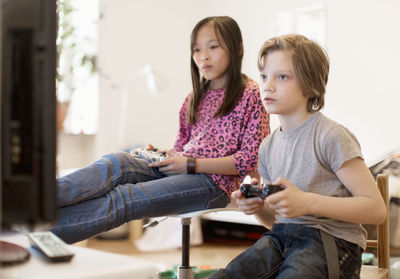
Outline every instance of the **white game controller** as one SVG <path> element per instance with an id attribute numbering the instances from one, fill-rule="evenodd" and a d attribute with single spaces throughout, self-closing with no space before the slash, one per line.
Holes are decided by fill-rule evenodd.
<path id="1" fill-rule="evenodd" d="M 160 153 L 155 150 L 148 150 L 141 148 L 135 148 L 137 149 L 132 149 L 130 152 L 131 155 L 136 157 L 143 158 L 152 162 L 160 162 L 166 159 L 167 159 L 167 157 L 166 152 L 165 152 Z"/>

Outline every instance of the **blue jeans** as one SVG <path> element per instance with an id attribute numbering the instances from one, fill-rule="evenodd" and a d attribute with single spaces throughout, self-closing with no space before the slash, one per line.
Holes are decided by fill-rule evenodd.
<path id="1" fill-rule="evenodd" d="M 131 220 L 168 215 L 220 207 L 224 207 L 229 203 L 229 199 L 225 192 L 218 187 L 207 174 L 186 174 L 167 176 L 160 172 L 155 168 L 148 167 L 148 161 L 134 157 L 123 152 L 106 155 L 94 163 L 71 174 L 65 176 L 57 180 L 58 188 L 59 216 L 58 224 L 51 230 L 68 244 L 83 240 L 100 233 L 117 227 Z"/>
<path id="2" fill-rule="evenodd" d="M 219 270 L 208 277 L 210 279 L 215 279 L 226 278 L 233 279 L 252 278 L 257 279 L 278 278 L 282 279 L 291 278 L 304 278 L 311 279 L 328 278 L 328 272 L 324 248 L 322 243 L 320 230 L 296 224 L 275 224 L 271 231 L 264 234 L 256 243 L 234 259 L 226 268 Z M 359 278 L 361 266 L 361 258 L 362 250 L 358 245 L 345 241 L 341 239 L 335 238 L 338 253 L 340 269 L 340 278 L 346 279 Z"/>

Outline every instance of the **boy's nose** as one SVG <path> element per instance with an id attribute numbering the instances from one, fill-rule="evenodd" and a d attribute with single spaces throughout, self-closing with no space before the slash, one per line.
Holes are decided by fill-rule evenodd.
<path id="1" fill-rule="evenodd" d="M 269 92 L 273 92 L 275 89 L 275 88 L 272 82 L 270 81 L 272 80 L 269 80 L 263 84 L 262 89 L 265 93 Z"/>

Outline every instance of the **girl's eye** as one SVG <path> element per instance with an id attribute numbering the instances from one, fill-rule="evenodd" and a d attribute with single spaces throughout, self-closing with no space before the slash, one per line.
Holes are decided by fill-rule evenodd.
<path id="1" fill-rule="evenodd" d="M 261 80 L 266 80 L 267 79 L 267 75 L 261 74 L 260 76 Z"/>
<path id="2" fill-rule="evenodd" d="M 210 49 L 215 49 L 219 47 L 218 45 L 214 45 L 210 46 Z"/>
<path id="3" fill-rule="evenodd" d="M 280 80 L 284 80 L 287 79 L 287 75 L 283 74 L 281 74 L 278 76 Z"/>
<path id="4" fill-rule="evenodd" d="M 197 48 L 195 49 L 193 49 L 193 53 L 199 52 L 199 49 Z"/>

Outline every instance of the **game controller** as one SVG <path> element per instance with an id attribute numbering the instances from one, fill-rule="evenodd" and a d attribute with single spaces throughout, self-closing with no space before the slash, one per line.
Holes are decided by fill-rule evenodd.
<path id="1" fill-rule="evenodd" d="M 133 156 L 141 158 L 148 160 L 152 162 L 160 162 L 166 159 L 167 159 L 167 157 L 166 152 L 161 152 L 160 154 L 157 149 L 147 150 L 142 148 L 139 148 L 131 150 L 130 154 Z"/>
<path id="2" fill-rule="evenodd" d="M 251 184 L 251 180 L 250 182 L 245 179 L 242 184 L 241 183 L 240 190 L 242 195 L 247 198 L 254 197 L 259 197 L 264 198 L 268 197 L 268 196 L 278 192 L 284 190 L 284 187 L 277 185 L 268 184 L 254 185 Z"/>

